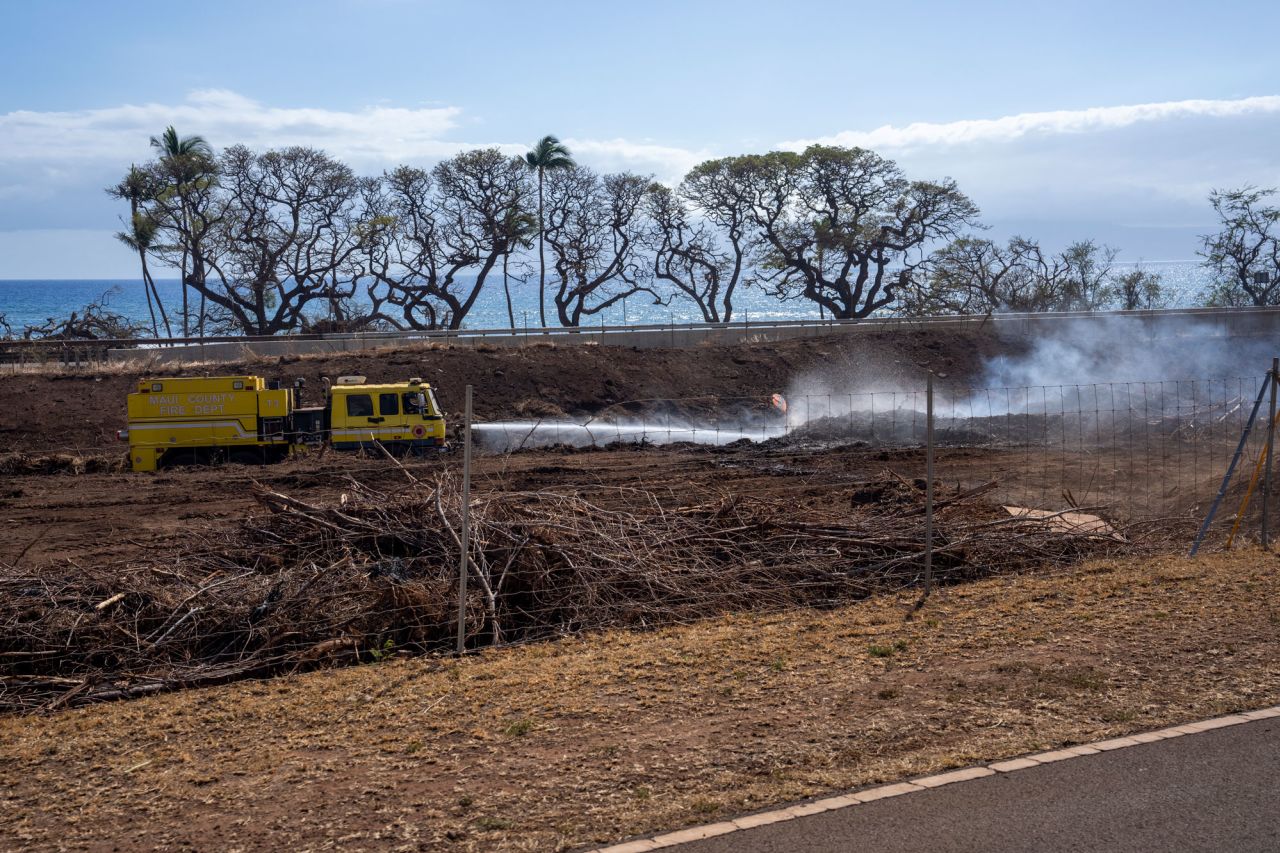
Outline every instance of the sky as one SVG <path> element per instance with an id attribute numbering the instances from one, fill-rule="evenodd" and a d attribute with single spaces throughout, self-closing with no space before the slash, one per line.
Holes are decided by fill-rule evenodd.
<path id="1" fill-rule="evenodd" d="M 920 179 L 954 178 L 979 206 L 994 238 L 1022 234 L 1056 247 L 1076 238 L 1115 245 L 1127 260 L 1191 259 L 1215 221 L 1206 196 L 1215 187 L 1280 185 L 1280 2 L 1068 2 L 924 2 L 755 2 L 458 2 L 454 0 L 234 0 L 198 4 L 131 0 L 0 0 L 0 278 L 133 278 L 137 261 L 113 239 L 123 210 L 102 191 L 150 155 L 148 139 L 170 123 L 219 147 L 239 143 L 258 149 L 303 143 L 324 149 L 370 175 L 403 163 L 426 166 L 466 148 L 494 145 L 518 154 L 547 132 L 565 139 L 579 162 L 603 170 L 633 170 L 675 185 L 691 166 L 712 157 L 825 143 L 872 148 Z"/>

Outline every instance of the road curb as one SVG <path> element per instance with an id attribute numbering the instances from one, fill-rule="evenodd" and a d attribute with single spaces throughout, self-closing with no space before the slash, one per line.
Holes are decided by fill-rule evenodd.
<path id="1" fill-rule="evenodd" d="M 644 853 L 730 833 L 829 811 L 846 808 L 890 797 L 905 795 L 949 784 L 1014 772 L 1042 765 L 1204 732 L 1265 719 L 1280 718 L 1280 705 L 1268 708 L 1238 713 L 1170 727 L 969 767 L 803 803 L 784 808 L 763 812 L 594 849 L 591 853 Z"/>

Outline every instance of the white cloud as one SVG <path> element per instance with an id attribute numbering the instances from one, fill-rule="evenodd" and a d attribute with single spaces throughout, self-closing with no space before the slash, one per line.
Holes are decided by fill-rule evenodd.
<path id="1" fill-rule="evenodd" d="M 130 104 L 74 111 L 14 111 L 0 115 L 0 230 L 91 226 L 115 215 L 101 188 L 113 183 L 129 166 L 152 158 L 148 139 L 170 124 L 182 134 L 199 134 L 217 148 L 240 143 L 259 150 L 299 144 L 320 148 L 350 164 L 360 174 L 374 174 L 403 163 L 428 166 L 463 150 L 494 146 L 515 157 L 528 149 L 527 143 L 457 138 L 470 126 L 459 107 L 438 104 L 415 108 L 375 104 L 352 110 L 271 106 L 225 89 L 195 90 L 179 103 Z M 674 183 L 706 154 L 647 141 L 578 138 L 566 140 L 579 163 L 603 171 L 632 170 Z"/>
<path id="2" fill-rule="evenodd" d="M 495 146 L 515 156 L 528 149 L 524 143 L 447 139 L 459 129 L 463 110 L 453 106 L 406 108 L 376 105 L 354 110 L 274 107 L 225 89 L 193 91 L 179 104 L 124 105 L 87 110 L 50 112 L 16 111 L 0 115 L 0 165 L 29 174 L 30 167 L 66 173 L 69 164 L 110 163 L 120 166 L 149 157 L 148 138 L 171 124 L 183 134 L 199 134 L 217 148 L 236 143 L 259 149 L 303 144 L 321 148 L 363 170 L 375 171 L 404 162 L 427 164 L 469 148 Z M 676 147 L 617 139 L 566 139 L 579 162 L 604 170 L 629 169 L 654 173 L 664 179 L 677 179 L 705 155 Z"/>
<path id="3" fill-rule="evenodd" d="M 1271 142 L 1280 134 L 1280 95 L 1227 100 L 1190 100 L 1078 110 L 1035 112 L 998 118 L 882 127 L 781 144 L 794 150 L 816 141 L 873 148 L 896 159 L 913 178 L 954 177 L 993 222 L 1071 222 L 1079 235 L 1107 238 L 1104 224 L 1205 227 L 1213 218 L 1205 200 L 1209 187 L 1280 184 L 1280 158 Z M 203 90 L 172 104 L 151 103 L 72 111 L 0 113 L 0 232 L 15 232 L 0 241 L 0 277 L 27 270 L 18 262 L 28 256 L 31 268 L 52 263 L 47 275 L 80 274 L 72 254 L 101 264 L 119 250 L 109 238 L 122 210 L 101 189 L 115 182 L 130 164 L 151 157 L 147 139 L 171 123 L 183 134 L 201 134 L 217 147 L 241 142 L 257 149 L 297 144 L 320 147 L 369 175 L 403 162 L 426 166 L 464 149 L 494 145 L 515 156 L 527 150 L 527 142 L 462 138 L 482 126 L 459 108 L 438 102 L 415 107 L 374 104 L 350 110 L 271 106 L 228 90 Z M 710 157 L 767 148 L 768 142 L 719 141 L 727 148 L 685 148 L 650 138 L 566 138 L 577 161 L 600 171 L 633 170 L 673 184 L 695 164 Z M 64 249 L 52 250 L 55 232 L 41 229 L 72 229 Z"/>
<path id="4" fill-rule="evenodd" d="M 867 131 L 846 131 L 813 139 L 781 142 L 780 147 L 787 150 L 800 150 L 813 143 L 887 150 L 922 147 L 1009 142 L 1036 135 L 1076 134 L 1124 128 L 1137 124 L 1191 118 L 1228 118 L 1280 112 L 1280 96 L 1271 95 L 1230 100 L 1197 99 L 1121 106 L 1025 113 L 993 119 L 978 119 L 939 123 L 918 122 L 901 127 L 886 125 Z"/>
<path id="5" fill-rule="evenodd" d="M 615 171 L 628 170 L 643 173 L 651 173 L 664 182 L 675 184 L 695 165 L 716 155 L 705 149 L 691 150 L 645 142 L 632 142 L 619 138 L 607 140 L 566 139 L 565 143 L 571 150 L 577 161 L 605 171 Z"/>
<path id="6" fill-rule="evenodd" d="M 45 112 L 17 111 L 0 115 L 0 164 L 21 161 L 55 162 L 71 160 L 138 159 L 148 154 L 147 139 L 169 125 L 175 125 L 182 134 L 200 134 L 217 147 L 239 142 L 256 148 L 303 144 L 325 148 L 338 156 L 384 160 L 446 156 L 461 145 L 442 141 L 443 136 L 456 127 L 461 110 L 455 107 L 403 108 L 372 106 L 353 111 L 272 107 L 227 90 L 202 90 L 191 93 L 183 103 L 127 105 L 76 111 Z"/>

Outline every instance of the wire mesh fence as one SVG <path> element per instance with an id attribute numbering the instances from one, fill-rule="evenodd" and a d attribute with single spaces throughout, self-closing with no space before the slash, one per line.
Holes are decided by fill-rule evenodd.
<path id="1" fill-rule="evenodd" d="M 540 641 L 579 631 L 648 628 L 740 611 L 835 606 L 877 593 L 920 588 L 929 554 L 935 579 L 942 585 L 1007 571 L 1050 570 L 1088 557 L 1154 547 L 1185 549 L 1241 446 L 1240 478 L 1230 488 L 1214 533 L 1220 543 L 1261 467 L 1265 429 L 1240 442 L 1269 377 L 938 390 L 933 401 L 937 488 L 926 506 L 925 451 L 929 408 L 924 389 L 629 401 L 589 418 L 474 423 L 474 444 L 489 455 L 540 449 L 660 445 L 713 459 L 712 473 L 659 487 L 644 480 L 593 484 L 586 475 L 543 486 L 509 488 L 490 478 L 464 499 L 465 477 L 455 463 L 389 461 L 397 486 L 349 483 L 337 501 L 310 502 L 260 486 L 254 493 L 260 510 L 230 527 L 210 528 L 173 553 L 93 566 L 0 567 L 0 709 L 56 707 L 339 663 L 375 662 L 393 653 L 449 653 L 460 631 L 463 648 Z M 760 477 L 734 482 L 726 473 L 746 467 L 775 478 L 766 490 Z M 1244 523 L 1244 539 L 1256 528 L 1256 501 Z M 928 549 L 924 524 L 931 510 L 936 530 Z M 467 554 L 466 590 L 460 595 L 462 553 Z"/>
<path id="2" fill-rule="evenodd" d="M 1007 502 L 1042 507 L 1091 506 L 1120 523 L 1194 514 L 1202 502 L 1214 495 L 1266 376 L 987 388 L 952 388 L 936 394 L 935 431 L 942 480 L 962 490 L 991 481 L 994 495 Z M 896 464 L 911 477 L 923 477 L 923 455 L 917 461 L 909 453 L 924 446 L 926 429 L 924 389 L 841 393 L 796 393 L 755 397 L 707 397 L 634 401 L 585 419 L 528 419 L 475 424 L 475 442 L 488 453 L 505 453 L 551 447 L 603 448 L 632 444 L 662 446 L 755 444 L 761 451 L 779 453 L 820 453 L 834 448 L 908 452 Z M 1245 461 L 1256 463 L 1263 441 L 1260 431 L 1246 447 Z"/>

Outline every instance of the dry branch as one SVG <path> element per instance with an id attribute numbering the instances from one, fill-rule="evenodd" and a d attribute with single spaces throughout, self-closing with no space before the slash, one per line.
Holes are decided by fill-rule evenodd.
<path id="1" fill-rule="evenodd" d="M 254 494 L 264 511 L 228 529 L 208 529 L 192 546 L 157 565 L 122 564 L 44 569 L 38 574 L 0 565 L 0 709 L 71 705 L 342 662 L 379 660 L 391 650 L 425 653 L 448 649 L 454 631 L 460 490 L 451 477 L 384 492 L 355 484 L 333 505 L 321 506 L 258 487 Z M 876 502 L 805 511 L 782 499 L 693 492 L 678 506 L 640 489 L 619 489 L 587 496 L 565 490 L 494 492 L 472 496 L 472 564 L 478 581 L 469 593 L 467 636 L 471 646 L 544 639 L 575 631 L 652 626 L 744 610 L 831 606 L 916 583 L 923 569 L 919 489 L 886 477 Z M 980 502 L 986 485 L 951 498 L 938 512 L 935 566 L 941 580 L 952 581 L 1070 561 L 1121 545 L 1010 522 L 998 506 Z"/>

